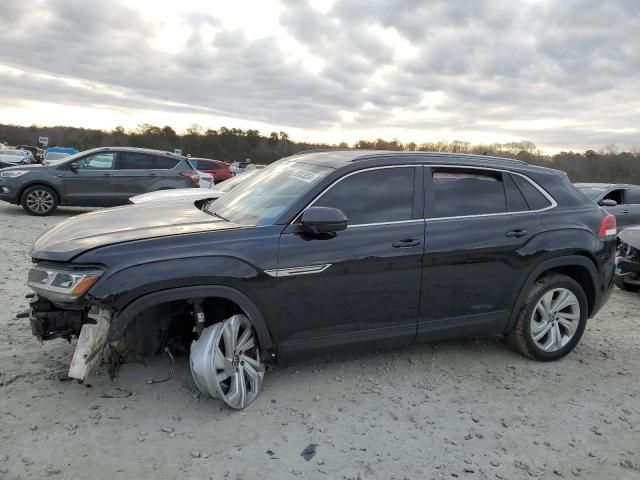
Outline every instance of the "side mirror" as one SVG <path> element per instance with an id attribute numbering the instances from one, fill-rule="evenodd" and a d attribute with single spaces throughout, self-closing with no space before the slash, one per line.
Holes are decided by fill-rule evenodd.
<path id="1" fill-rule="evenodd" d="M 310 233 L 316 234 L 331 233 L 347 229 L 347 218 L 343 212 L 337 208 L 325 207 L 309 207 L 303 214 L 301 220 L 303 230 Z"/>
<path id="2" fill-rule="evenodd" d="M 70 165 L 70 169 L 73 170 L 77 170 L 78 168 L 79 167 L 77 162 L 72 162 Z"/>
<path id="3" fill-rule="evenodd" d="M 614 207 L 618 205 L 618 204 L 615 200 L 611 199 L 603 199 L 598 202 L 599 205 L 605 207 Z"/>

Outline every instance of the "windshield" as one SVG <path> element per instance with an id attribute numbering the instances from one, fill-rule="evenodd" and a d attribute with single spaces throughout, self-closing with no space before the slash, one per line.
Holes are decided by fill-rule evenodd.
<path id="1" fill-rule="evenodd" d="M 592 199 L 596 199 L 597 197 L 608 189 L 608 187 L 596 186 L 579 186 L 578 184 L 577 188 L 583 193 L 587 196 Z"/>
<path id="2" fill-rule="evenodd" d="M 45 155 L 45 159 L 48 161 L 58 160 L 69 156 L 69 154 L 60 152 L 49 152 Z"/>
<path id="3" fill-rule="evenodd" d="M 285 212 L 297 199 L 308 191 L 323 178 L 333 171 L 332 168 L 289 161 L 275 163 L 256 174 L 205 208 L 206 212 L 216 215 L 231 222 L 246 225 L 269 225 Z"/>
<path id="4" fill-rule="evenodd" d="M 69 155 L 65 155 L 64 157 L 56 158 L 50 158 L 50 155 L 58 155 L 63 153 L 61 152 L 46 152 L 44 162 L 48 165 L 54 165 L 62 163 L 62 161 L 71 161 L 76 158 L 88 153 L 93 150 L 88 150 Z"/>

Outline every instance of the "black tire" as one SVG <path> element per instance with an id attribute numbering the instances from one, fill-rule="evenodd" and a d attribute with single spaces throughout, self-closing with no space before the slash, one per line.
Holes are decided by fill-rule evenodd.
<path id="1" fill-rule="evenodd" d="M 50 187 L 43 185 L 34 185 L 27 188 L 22 194 L 20 202 L 25 211 L 34 216 L 45 216 L 53 214 L 58 207 L 59 201 L 57 193 Z M 38 197 L 42 200 L 39 202 L 35 201 Z"/>
<path id="2" fill-rule="evenodd" d="M 615 275 L 614 278 L 614 282 L 616 286 L 622 290 L 633 292 L 637 292 L 640 288 L 636 285 L 628 284 L 624 281 L 624 277 L 623 277 L 619 275 Z"/>
<path id="3" fill-rule="evenodd" d="M 513 329 L 508 336 L 510 342 L 521 354 L 535 360 L 544 361 L 553 361 L 561 358 L 573 350 L 580 340 L 586 326 L 588 314 L 588 303 L 586 295 L 579 283 L 565 275 L 553 273 L 544 276 L 537 280 L 528 293 L 524 305 L 521 309 Z M 559 350 L 551 352 L 546 351 L 539 347 L 534 340 L 531 331 L 531 324 L 536 306 L 543 296 L 551 290 L 559 288 L 563 288 L 571 291 L 577 298 L 580 311 L 578 326 L 572 338 Z"/>

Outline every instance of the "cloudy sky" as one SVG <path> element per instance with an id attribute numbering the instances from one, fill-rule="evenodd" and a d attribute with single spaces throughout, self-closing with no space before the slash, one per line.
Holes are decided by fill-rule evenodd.
<path id="1" fill-rule="evenodd" d="M 232 0 L 166 0 L 2 0 L 0 7 L 0 123 L 85 126 L 110 129 L 119 124 L 132 128 L 144 122 L 183 130 L 195 122 L 206 128 L 232 127 L 287 131 L 292 138 L 333 143 L 381 137 L 406 141 L 463 140 L 478 143 L 529 139 L 545 150 L 600 148 L 609 143 L 628 148 L 640 145 L 640 2 L 636 0 Z"/>

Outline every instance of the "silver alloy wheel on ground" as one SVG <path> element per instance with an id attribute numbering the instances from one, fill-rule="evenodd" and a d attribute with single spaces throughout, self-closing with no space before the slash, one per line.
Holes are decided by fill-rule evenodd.
<path id="1" fill-rule="evenodd" d="M 546 352 L 554 352 L 563 348 L 574 336 L 580 323 L 581 316 L 579 301 L 573 292 L 565 288 L 555 288 L 545 293 L 538 302 L 533 312 L 531 323 L 531 334 L 534 341 L 539 348 Z"/>
<path id="2" fill-rule="evenodd" d="M 53 207 L 54 203 L 54 199 L 51 193 L 45 190 L 33 190 L 27 195 L 26 200 L 27 207 L 34 212 L 42 214 L 49 212 Z"/>
<path id="3" fill-rule="evenodd" d="M 192 375 L 200 391 L 215 398 L 220 398 L 229 406 L 236 409 L 242 409 L 252 403 L 259 393 L 262 383 L 265 369 L 260 357 L 257 339 L 250 320 L 244 314 L 237 314 L 222 322 L 213 325 L 204 329 L 198 340 L 191 345 L 190 360 Z"/>

